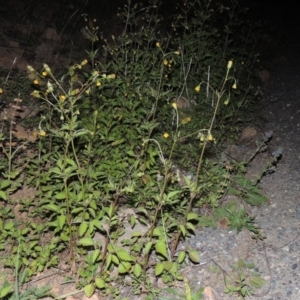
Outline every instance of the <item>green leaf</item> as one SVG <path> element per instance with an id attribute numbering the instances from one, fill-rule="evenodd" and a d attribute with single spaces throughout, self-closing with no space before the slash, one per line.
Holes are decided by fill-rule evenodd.
<path id="1" fill-rule="evenodd" d="M 123 262 L 120 263 L 118 267 L 118 270 L 120 274 L 123 274 L 129 272 L 129 271 L 131 268 L 131 263 L 123 261 Z"/>
<path id="2" fill-rule="evenodd" d="M 153 232 L 153 236 L 157 237 L 164 236 L 163 232 L 162 227 L 158 227 L 154 228 Z"/>
<path id="3" fill-rule="evenodd" d="M 198 220 L 198 216 L 199 218 L 198 214 L 194 213 L 195 212 L 191 212 L 189 213 L 188 213 L 187 217 L 187 221 L 194 220 Z"/>
<path id="4" fill-rule="evenodd" d="M 88 228 L 88 223 L 86 222 L 82 222 L 79 227 L 79 237 L 82 237 L 84 235 Z"/>
<path id="5" fill-rule="evenodd" d="M 97 288 L 101 289 L 105 288 L 105 281 L 101 278 L 97 278 L 95 279 L 95 283 L 97 287 Z"/>
<path id="6" fill-rule="evenodd" d="M 192 223 L 188 222 L 186 223 L 186 227 L 190 229 L 194 232 L 196 231 L 196 229 Z"/>
<path id="7" fill-rule="evenodd" d="M 115 265 L 119 265 L 120 261 L 118 257 L 119 256 L 117 256 L 113 254 L 112 255 L 112 261 Z"/>
<path id="8" fill-rule="evenodd" d="M 178 256 L 177 260 L 180 265 L 184 260 L 186 256 L 186 255 L 185 251 L 180 251 L 178 255 Z"/>
<path id="9" fill-rule="evenodd" d="M 90 298 L 93 294 L 95 290 L 95 286 L 91 284 L 87 285 L 84 287 L 84 292 L 87 297 Z"/>
<path id="10" fill-rule="evenodd" d="M 26 236 L 24 235 L 28 235 L 27 234 L 30 230 L 30 228 L 25 228 L 21 230 L 21 235 Z"/>
<path id="11" fill-rule="evenodd" d="M 5 230 L 9 231 L 10 230 L 14 227 L 14 223 L 12 222 L 7 222 L 6 224 L 5 222 L 4 229 Z"/>
<path id="12" fill-rule="evenodd" d="M 142 269 L 140 264 L 135 264 L 133 268 L 133 272 L 136 277 L 139 278 L 142 272 Z"/>
<path id="13" fill-rule="evenodd" d="M 184 237 L 186 234 L 186 230 L 184 226 L 182 225 L 179 226 L 179 227 Z"/>
<path id="14" fill-rule="evenodd" d="M 135 259 L 126 252 L 126 251 L 122 249 L 117 251 L 116 250 L 116 255 L 118 256 L 120 260 L 125 261 L 134 261 Z"/>
<path id="15" fill-rule="evenodd" d="M 163 262 L 164 270 L 169 271 L 173 266 L 173 262 L 169 261 L 165 261 Z"/>
<path id="16" fill-rule="evenodd" d="M 164 267 L 163 263 L 159 262 L 158 262 L 155 267 L 155 275 L 158 276 L 163 272 L 164 268 Z"/>
<path id="17" fill-rule="evenodd" d="M 66 162 L 70 165 L 71 165 L 77 168 L 77 165 L 75 161 L 69 158 L 66 158 Z"/>
<path id="18" fill-rule="evenodd" d="M 11 181 L 9 180 L 2 180 L 0 185 L 0 189 L 4 189 L 9 186 L 11 185 Z"/>
<path id="19" fill-rule="evenodd" d="M 65 224 L 66 220 L 66 216 L 64 215 L 60 215 L 60 217 L 59 215 L 57 219 L 58 223 L 59 229 L 62 230 Z"/>
<path id="20" fill-rule="evenodd" d="M 5 192 L 4 191 L 0 191 L 0 198 L 4 200 L 7 200 L 7 196 Z"/>
<path id="21" fill-rule="evenodd" d="M 60 209 L 61 211 L 60 207 L 54 204 L 50 204 L 52 203 L 45 205 L 44 208 L 54 211 L 60 213 Z"/>
<path id="22" fill-rule="evenodd" d="M 266 284 L 266 280 L 259 276 L 254 276 L 250 278 L 250 282 L 251 286 L 257 289 L 261 287 L 265 284 Z"/>
<path id="23" fill-rule="evenodd" d="M 64 191 L 57 193 L 54 197 L 56 198 L 54 199 L 61 200 L 66 199 L 66 195 L 65 191 Z"/>
<path id="24" fill-rule="evenodd" d="M 168 193 L 167 198 L 169 199 L 181 193 L 181 191 L 172 191 Z"/>
<path id="25" fill-rule="evenodd" d="M 83 246 L 94 246 L 94 242 L 92 238 L 83 238 L 81 239 L 76 243 Z"/>
<path id="26" fill-rule="evenodd" d="M 162 255 L 166 258 L 168 257 L 167 251 L 167 247 L 165 241 L 159 240 L 156 243 L 155 248 L 156 252 Z"/>
<path id="27" fill-rule="evenodd" d="M 188 251 L 188 255 L 191 261 L 195 263 L 199 263 L 200 262 L 200 258 L 199 254 L 197 250 L 190 250 L 192 251 Z"/>
<path id="28" fill-rule="evenodd" d="M 97 260 L 99 257 L 101 253 L 99 249 L 95 249 L 97 250 L 93 251 L 92 258 L 92 263 L 94 264 Z"/>
<path id="29" fill-rule="evenodd" d="M 112 255 L 113 254 L 109 253 L 106 258 L 106 268 L 108 269 L 111 264 L 112 260 Z"/>
<path id="30" fill-rule="evenodd" d="M 130 224 L 132 229 L 134 227 L 136 223 L 136 220 L 133 214 L 132 216 L 131 214 L 130 219 Z"/>
<path id="31" fill-rule="evenodd" d="M 13 291 L 13 285 L 9 285 L 5 287 L 2 286 L 0 292 L 0 299 L 5 298 L 9 293 Z"/>
<path id="32" fill-rule="evenodd" d="M 97 219 L 95 219 L 90 222 L 93 226 L 94 226 L 98 228 L 99 230 L 103 230 L 103 228 L 101 224 L 101 221 Z"/>
<path id="33" fill-rule="evenodd" d="M 144 254 L 149 254 L 150 251 L 152 247 L 153 243 L 151 242 L 149 242 L 145 245 Z"/>

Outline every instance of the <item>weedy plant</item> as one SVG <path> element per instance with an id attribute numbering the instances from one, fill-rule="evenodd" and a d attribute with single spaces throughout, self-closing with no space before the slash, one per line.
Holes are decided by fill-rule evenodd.
<path id="1" fill-rule="evenodd" d="M 17 262 L 20 270 L 26 274 L 24 281 L 45 269 L 59 264 L 61 251 L 67 252 L 70 265 L 69 274 L 89 298 L 98 289 L 102 295 L 119 296 L 122 285 L 129 284 L 135 294 L 148 293 L 147 299 L 154 299 L 159 292 L 149 273 L 154 272 L 155 277 L 161 277 L 163 283 L 171 287 L 176 280 L 183 280 L 179 268 L 188 260 L 199 263 L 199 251 L 189 249 L 177 251 L 178 243 L 195 232 L 199 217 L 194 208 L 205 204 L 217 208 L 220 198 L 228 191 L 228 185 L 238 173 L 238 169 L 224 167 L 210 161 L 206 155 L 211 145 L 221 140 L 223 135 L 239 122 L 240 114 L 253 100 L 248 76 L 237 79 L 233 60 L 238 50 L 233 47 L 230 28 L 222 33 L 216 15 L 226 10 L 222 6 L 213 14 L 207 1 L 197 1 L 193 4 L 187 3 L 171 24 L 173 31 L 179 33 L 178 37 L 158 35 L 163 17 L 158 14 L 159 1 L 150 1 L 149 7 L 129 2 L 120 13 L 125 19 L 124 33 L 104 45 L 105 63 L 100 63 L 100 51 L 96 48 L 97 28 L 93 26 L 87 31 L 93 47 L 86 60 L 69 67 L 68 72 L 59 79 L 45 63 L 42 73 L 28 66 L 35 88 L 31 95 L 44 105 L 30 158 L 23 158 L 23 168 L 12 168 L 18 149 L 24 149 L 24 143 L 13 145 L 11 138 L 2 134 L 1 174 L 0 197 L 4 207 L 0 216 L 0 250 L 10 250 L 10 254 L 2 259 L 5 266 L 13 268 Z M 252 229 L 252 222 L 242 211 L 228 210 L 228 218 L 239 231 L 243 226 Z M 12 202 L 11 194 L 25 183 L 36 190 L 34 198 Z M 27 214 L 27 220 L 14 216 L 13 209 L 18 203 Z M 254 55 L 248 57 L 243 55 L 246 65 L 253 65 Z M 250 34 L 243 42 L 245 50 L 252 42 Z M 228 26 L 234 22 L 235 14 L 230 10 Z M 178 101 L 183 96 L 189 104 L 183 108 Z M 126 274 L 131 278 L 128 282 L 123 280 Z M 198 9 L 203 4 L 206 10 Z M 8 165 L 8 172 L 3 171 Z"/>
<path id="2" fill-rule="evenodd" d="M 225 284 L 226 288 L 225 289 L 225 293 L 229 294 L 230 296 L 237 295 L 241 296 L 243 299 L 254 294 L 256 289 L 260 288 L 265 284 L 265 280 L 261 277 L 259 273 L 255 271 L 255 265 L 252 263 L 248 263 L 241 259 L 239 259 L 236 265 L 232 266 L 231 265 L 232 271 L 229 276 L 229 274 L 225 272 L 224 275 Z"/>

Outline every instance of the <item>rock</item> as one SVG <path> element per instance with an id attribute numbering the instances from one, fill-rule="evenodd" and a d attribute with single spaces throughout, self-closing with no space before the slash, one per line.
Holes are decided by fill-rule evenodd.
<path id="1" fill-rule="evenodd" d="M 256 129 L 253 127 L 246 127 L 242 132 L 240 137 L 239 142 L 243 144 L 247 144 L 251 142 L 256 138 L 258 133 Z"/>

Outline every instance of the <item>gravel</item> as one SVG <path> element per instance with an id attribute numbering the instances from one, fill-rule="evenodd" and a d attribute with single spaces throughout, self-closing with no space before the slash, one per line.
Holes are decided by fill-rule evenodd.
<path id="1" fill-rule="evenodd" d="M 274 135 L 271 145 L 272 149 L 283 148 L 283 155 L 277 166 L 276 172 L 264 177 L 259 185 L 268 198 L 269 202 L 261 207 L 252 207 L 247 210 L 251 216 L 255 216 L 255 221 L 263 231 L 267 238 L 262 241 L 253 240 L 249 231 L 243 229 L 238 235 L 235 231 L 228 231 L 220 229 L 204 228 L 198 231 L 195 236 L 188 240 L 181 246 L 195 248 L 200 252 L 201 264 L 186 267 L 186 275 L 193 291 L 200 287 L 208 287 L 213 293 L 206 293 L 206 299 L 213 300 L 239 299 L 237 295 L 230 296 L 224 293 L 224 276 L 232 271 L 231 265 L 235 264 L 239 258 L 255 264 L 255 268 L 266 281 L 265 285 L 246 299 L 284 300 L 288 299 L 295 300 L 300 300 L 300 197 L 300 55 L 300 45 L 287 52 L 286 61 L 272 71 L 270 82 L 262 98 L 263 109 L 262 114 L 267 121 L 264 131 L 273 131 Z"/>

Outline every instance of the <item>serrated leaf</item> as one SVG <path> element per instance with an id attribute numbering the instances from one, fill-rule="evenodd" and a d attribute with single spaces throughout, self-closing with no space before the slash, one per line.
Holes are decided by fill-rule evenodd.
<path id="1" fill-rule="evenodd" d="M 82 237 L 85 233 L 86 232 L 88 227 L 88 223 L 86 222 L 82 222 L 79 227 L 79 237 Z"/>
<path id="2" fill-rule="evenodd" d="M 122 249 L 117 251 L 116 250 L 116 254 L 119 258 L 120 259 L 123 261 L 134 261 L 134 258 L 131 256 L 129 256 L 131 255 L 124 250 Z"/>
<path id="3" fill-rule="evenodd" d="M 139 278 L 142 272 L 142 269 L 140 264 L 135 264 L 133 268 L 133 272 L 136 277 Z"/>
<path id="4" fill-rule="evenodd" d="M 188 251 L 188 255 L 190 260 L 195 263 L 199 263 L 200 262 L 200 258 L 199 254 L 197 250 L 190 250 L 192 251 Z"/>
<path id="5" fill-rule="evenodd" d="M 77 244 L 84 246 L 94 246 L 94 242 L 92 238 L 91 238 L 85 237 L 87 238 L 83 238 L 79 240 L 78 240 Z"/>
<path id="6" fill-rule="evenodd" d="M 112 255 L 112 261 L 115 265 L 119 265 L 120 261 L 118 257 L 119 256 L 117 256 L 113 254 Z"/>
<path id="7" fill-rule="evenodd" d="M 155 275 L 158 276 L 163 272 L 164 268 L 164 267 L 163 263 L 159 262 L 158 262 L 155 267 Z"/>
<path id="8" fill-rule="evenodd" d="M 90 298 L 93 294 L 95 290 L 95 286 L 91 284 L 87 285 L 84 287 L 84 292 L 87 297 Z"/>
<path id="9" fill-rule="evenodd" d="M 156 252 L 162 255 L 166 258 L 168 257 L 167 251 L 167 247 L 165 241 L 160 240 L 156 242 L 155 247 Z"/>

